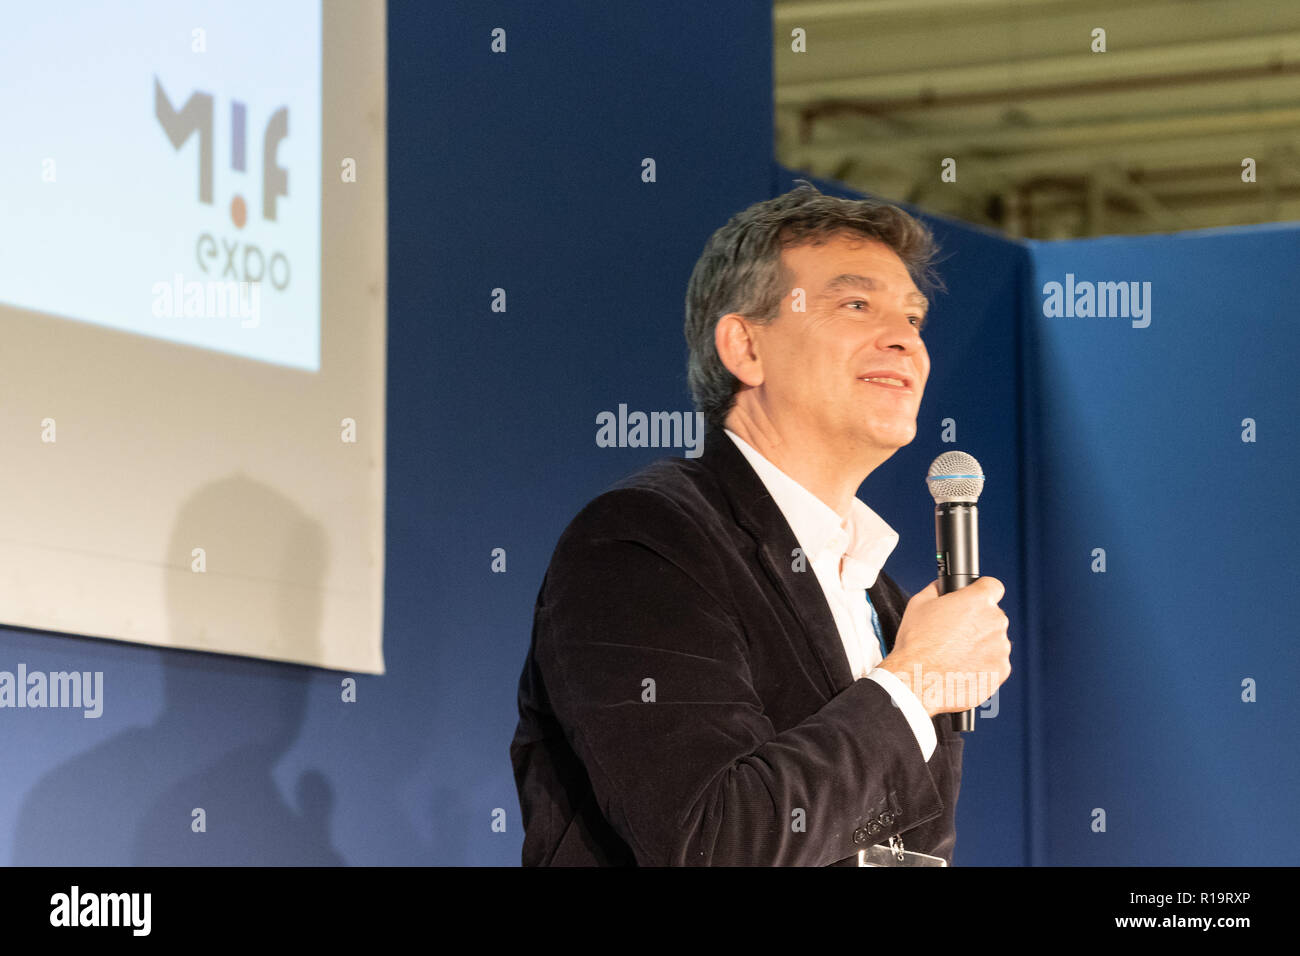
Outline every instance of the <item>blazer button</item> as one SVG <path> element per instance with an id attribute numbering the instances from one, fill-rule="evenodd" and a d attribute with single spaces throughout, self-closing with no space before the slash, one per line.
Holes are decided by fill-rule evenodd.
<path id="1" fill-rule="evenodd" d="M 882 825 L 887 826 L 893 822 L 894 818 L 891 813 L 886 812 L 881 815 L 879 819 Z"/>
<path id="2" fill-rule="evenodd" d="M 866 829 L 859 827 L 853 832 L 853 839 L 855 843 L 861 845 L 867 843 L 869 838 Z"/>
<path id="3" fill-rule="evenodd" d="M 878 822 L 872 821 L 867 828 L 869 834 L 873 836 L 880 832 L 881 827 Z"/>

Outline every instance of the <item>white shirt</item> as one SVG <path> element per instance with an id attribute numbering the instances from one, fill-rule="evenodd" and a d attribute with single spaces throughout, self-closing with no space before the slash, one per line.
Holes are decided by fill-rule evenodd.
<path id="1" fill-rule="evenodd" d="M 882 568 L 899 541 L 899 536 L 882 518 L 854 496 L 846 519 L 785 473 L 732 431 L 724 429 L 757 473 L 793 531 L 824 592 L 855 679 L 872 679 L 888 692 L 908 721 L 926 762 L 930 759 L 938 743 L 932 721 L 914 692 L 890 672 L 878 667 L 883 657 L 870 618 L 866 589 L 874 584 Z"/>

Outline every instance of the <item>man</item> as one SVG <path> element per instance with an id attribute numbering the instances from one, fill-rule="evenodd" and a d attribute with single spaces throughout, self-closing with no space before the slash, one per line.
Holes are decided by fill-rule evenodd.
<path id="1" fill-rule="evenodd" d="M 741 212 L 711 237 L 692 275 L 685 305 L 690 387 L 709 425 L 701 458 L 661 460 L 594 499 L 568 526 L 557 546 L 538 596 L 532 642 L 519 687 L 520 722 L 510 748 L 525 826 L 525 865 L 858 865 L 860 851 L 897 846 L 952 860 L 963 742 L 945 714 L 979 705 L 971 700 L 922 701 L 908 684 L 916 673 L 990 673 L 995 690 L 1011 672 L 1001 584 L 989 577 L 940 598 L 933 583 L 911 599 L 881 568 L 899 537 L 855 495 L 866 476 L 912 438 L 930 363 L 921 335 L 927 303 L 915 280 L 927 281 L 934 246 L 926 228 L 896 206 L 825 196 L 809 185 Z"/>

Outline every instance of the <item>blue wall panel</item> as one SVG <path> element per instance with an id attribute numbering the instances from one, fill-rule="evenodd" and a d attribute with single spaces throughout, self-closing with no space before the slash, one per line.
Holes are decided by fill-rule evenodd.
<path id="1" fill-rule="evenodd" d="M 1056 864 L 1295 865 L 1300 856 L 1300 817 L 1295 810 L 1298 773 L 1292 729 L 1300 664 L 1295 642 L 1294 535 L 1300 527 L 1300 505 L 1285 483 L 1298 469 L 1297 401 L 1291 373 L 1300 345 L 1293 304 L 1300 298 L 1300 228 L 1288 225 L 1029 245 L 1034 265 L 1025 318 L 1033 421 L 1030 445 L 1039 506 L 1034 509 L 1033 590 L 1039 602 L 1041 677 L 1031 772 L 1040 788 L 1043 844 L 1034 861 Z M 1071 274 L 1081 281 L 1151 282 L 1151 325 L 1136 329 L 1128 318 L 1044 316 L 1042 288 Z M 1257 421 L 1257 442 L 1241 441 L 1245 418 Z M 1257 702 L 1241 701 L 1246 678 L 1257 682 Z M 1106 572 L 1092 571 L 1094 548 L 1105 548 Z M 1104 834 L 1090 828 L 1096 807 L 1107 813 Z"/>

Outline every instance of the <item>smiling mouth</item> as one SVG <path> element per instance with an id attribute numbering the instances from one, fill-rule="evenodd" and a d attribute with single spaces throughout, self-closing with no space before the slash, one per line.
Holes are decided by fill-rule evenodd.
<path id="1" fill-rule="evenodd" d="M 904 392 L 911 392 L 910 388 L 906 386 L 902 380 L 890 377 L 871 377 L 867 378 L 860 378 L 857 380 L 870 384 L 878 385 L 882 387 Z"/>

